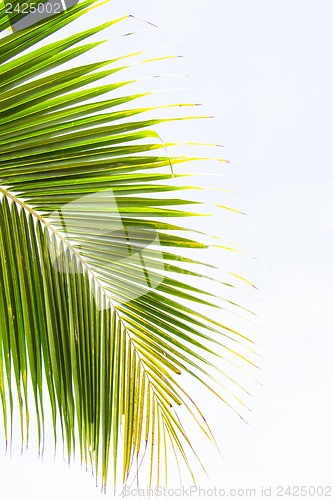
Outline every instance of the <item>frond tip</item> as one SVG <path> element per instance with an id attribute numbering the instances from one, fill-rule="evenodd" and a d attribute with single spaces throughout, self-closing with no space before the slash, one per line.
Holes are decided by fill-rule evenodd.
<path id="1" fill-rule="evenodd" d="M 89 464 L 105 490 L 109 469 L 113 469 L 114 484 L 128 482 L 131 470 L 146 457 L 150 462 L 150 485 L 154 474 L 159 484 L 163 447 L 165 470 L 168 448 L 183 460 L 193 477 L 188 453 L 195 451 L 176 409 L 186 410 L 209 439 L 214 439 L 205 419 L 182 381 L 185 375 L 202 384 L 239 415 L 244 408 L 243 395 L 248 393 L 237 380 L 237 371 L 254 366 L 251 340 L 205 313 L 205 309 L 223 310 L 216 302 L 223 298 L 205 290 L 202 283 L 220 281 L 208 272 L 215 266 L 197 261 L 197 252 L 209 248 L 209 236 L 181 225 L 176 221 L 206 216 L 192 208 L 201 203 L 173 194 L 193 188 L 181 185 L 175 168 L 179 163 L 190 164 L 195 158 L 171 156 L 153 127 L 170 119 L 132 119 L 154 108 L 136 108 L 124 110 L 123 106 L 147 94 L 130 94 L 123 97 L 112 97 L 108 94 L 132 82 L 113 80 L 124 67 L 120 58 L 74 67 L 70 70 L 58 71 L 58 67 L 91 50 L 97 43 L 76 45 L 116 22 L 110 22 L 35 49 L 34 45 L 90 10 L 95 0 L 89 0 L 0 39 L 0 243 L 0 394 L 3 410 L 6 442 L 8 438 L 8 419 L 12 430 L 13 400 L 11 389 L 15 383 L 20 411 L 22 443 L 29 430 L 28 386 L 33 388 L 40 451 L 44 441 L 44 403 L 43 386 L 45 382 L 52 411 L 54 435 L 60 422 L 68 457 L 72 456 L 78 442 L 82 461 Z M 9 26 L 5 8 L 1 3 L 0 18 L 2 31 Z M 96 83 L 107 77 L 112 81 L 102 85 Z M 233 287 L 231 283 L 221 282 L 222 287 Z M 228 299 L 222 303 L 238 307 Z"/>

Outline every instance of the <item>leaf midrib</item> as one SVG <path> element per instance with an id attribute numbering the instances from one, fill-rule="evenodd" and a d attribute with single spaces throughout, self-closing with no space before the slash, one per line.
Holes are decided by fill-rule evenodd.
<path id="1" fill-rule="evenodd" d="M 23 201 L 8 190 L 0 186 L 0 193 L 9 198 L 15 203 L 19 205 L 24 209 L 29 212 L 32 216 L 38 220 L 53 233 L 56 237 L 60 239 L 63 243 L 76 257 L 82 264 L 86 270 L 91 276 L 95 282 L 100 288 L 103 292 L 106 298 L 116 313 L 120 321 L 123 323 L 122 319 L 116 307 L 112 301 L 110 296 L 105 288 L 97 276 L 88 264 L 73 246 L 49 223 L 45 219 L 44 217 L 39 214 L 31 207 Z"/>

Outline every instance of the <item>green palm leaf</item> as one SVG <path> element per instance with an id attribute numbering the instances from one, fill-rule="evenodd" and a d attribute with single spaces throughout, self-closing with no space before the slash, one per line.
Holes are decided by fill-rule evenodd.
<path id="1" fill-rule="evenodd" d="M 199 202 L 175 196 L 181 189 L 191 189 L 180 184 L 174 170 L 177 164 L 188 162 L 195 158 L 165 156 L 165 146 L 151 127 L 168 120 L 158 119 L 132 120 L 135 116 L 147 112 L 151 108 L 136 108 L 124 111 L 121 106 L 144 96 L 136 94 L 113 98 L 108 93 L 127 85 L 128 81 L 100 84 L 101 79 L 115 75 L 125 67 L 123 59 L 107 60 L 62 71 L 60 67 L 95 47 L 99 43 L 77 44 L 117 22 L 113 21 L 36 49 L 32 47 L 89 11 L 96 2 L 89 0 L 17 33 L 4 35 L 0 41 L 0 194 L 0 388 L 6 437 L 12 427 L 13 409 L 12 382 L 15 383 L 21 415 L 22 442 L 29 429 L 28 384 L 32 385 L 41 449 L 44 435 L 44 404 L 43 387 L 46 383 L 52 414 L 55 439 L 59 419 L 69 458 L 73 455 L 78 440 L 82 461 L 89 462 L 105 488 L 111 456 L 115 484 L 118 468 L 122 465 L 122 481 L 127 481 L 133 460 L 150 450 L 151 477 L 157 464 L 157 483 L 162 443 L 169 444 L 190 468 L 187 456 L 191 443 L 174 410 L 178 405 L 186 408 L 205 433 L 213 439 L 205 420 L 191 397 L 178 381 L 181 373 L 188 373 L 236 411 L 245 404 L 236 392 L 247 392 L 228 372 L 226 361 L 235 367 L 253 365 L 250 340 L 200 311 L 199 306 L 217 308 L 215 296 L 196 283 L 214 278 L 206 274 L 196 252 L 209 246 L 206 236 L 175 223 L 175 219 L 201 216 L 192 208 Z M 224 380 L 233 383 L 235 391 L 225 388 L 215 389 L 214 371 Z M 0 13 L 1 30 L 10 26 L 2 3 Z M 221 241 L 214 240 L 216 246 L 225 247 Z M 192 283 L 184 277 L 196 278 Z"/>

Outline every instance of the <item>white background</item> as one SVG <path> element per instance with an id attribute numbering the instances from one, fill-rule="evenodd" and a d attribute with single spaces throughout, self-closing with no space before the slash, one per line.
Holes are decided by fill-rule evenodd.
<path id="1" fill-rule="evenodd" d="M 223 460 L 205 443 L 199 444 L 211 479 L 199 479 L 204 487 L 255 487 L 259 494 L 262 485 L 332 485 L 333 445 L 333 322 L 332 318 L 333 184 L 332 122 L 333 118 L 332 95 L 333 7 L 331 1 L 281 0 L 167 0 L 113 0 L 105 8 L 99 22 L 130 13 L 157 24 L 163 31 L 152 30 L 124 41 L 115 39 L 115 53 L 126 45 L 134 52 L 142 46 L 183 45 L 177 52 L 186 56 L 168 69 L 189 75 L 185 82 L 179 78 L 179 86 L 195 88 L 188 91 L 176 91 L 171 95 L 174 101 L 203 102 L 202 113 L 215 115 L 215 119 L 193 126 L 193 140 L 223 144 L 222 155 L 232 163 L 220 170 L 232 176 L 225 181 L 237 192 L 232 199 L 232 206 L 249 214 L 238 221 L 239 229 L 231 228 L 227 236 L 257 259 L 241 258 L 238 271 L 259 288 L 252 305 L 258 315 L 259 328 L 254 331 L 261 356 L 261 387 L 254 388 L 254 397 L 249 402 L 252 412 L 246 425 L 210 398 L 200 397 L 223 455 Z M 60 455 L 54 464 L 52 454 L 48 453 L 42 465 L 36 457 L 35 445 L 20 455 L 19 447 L 15 447 L 12 458 L 0 451 L 0 498 L 52 499 L 101 498 L 90 475 L 80 471 L 78 464 L 69 470 Z M 126 20 L 126 29 L 145 30 L 150 28 L 142 22 Z M 175 81 L 166 79 L 158 88 L 168 88 Z M 52 432 L 50 428 L 48 446 L 52 448 Z M 169 140 L 177 140 L 175 127 Z M 177 487 L 176 476 L 169 486 Z M 165 104 L 161 93 L 157 102 Z"/>

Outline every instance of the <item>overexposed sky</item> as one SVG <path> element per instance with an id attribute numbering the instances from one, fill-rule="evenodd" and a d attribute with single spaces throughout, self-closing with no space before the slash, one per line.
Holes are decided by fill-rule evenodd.
<path id="1" fill-rule="evenodd" d="M 106 57 L 150 47 L 182 46 L 170 49 L 169 53 L 183 53 L 185 58 L 168 63 L 167 74 L 186 73 L 187 78 L 169 76 L 157 81 L 146 80 L 140 84 L 144 88 L 164 89 L 176 86 L 189 89 L 157 94 L 154 102 L 203 102 L 202 114 L 215 116 L 214 120 L 162 129 L 164 140 L 190 140 L 224 144 L 219 153 L 232 164 L 219 167 L 225 177 L 226 186 L 236 192 L 226 200 L 233 206 L 249 215 L 237 218 L 237 223 L 223 226 L 224 236 L 239 245 L 255 258 L 227 258 L 225 264 L 254 283 L 260 289 L 252 300 L 245 298 L 258 315 L 257 322 L 260 328 L 247 327 L 256 340 L 261 357 L 260 387 L 253 387 L 252 412 L 246 425 L 208 396 L 196 397 L 203 406 L 223 455 L 223 460 L 204 442 L 197 441 L 211 478 L 199 480 L 204 487 L 256 488 L 259 496 L 262 485 L 332 485 L 333 441 L 333 368 L 332 359 L 333 337 L 332 301 L 333 201 L 333 157 L 331 138 L 333 121 L 332 68 L 333 32 L 331 28 L 333 9 L 331 1 L 275 0 L 177 0 L 112 0 L 99 16 L 76 23 L 78 30 L 95 22 L 131 14 L 158 25 L 159 31 L 135 20 L 126 20 L 123 28 L 117 27 L 115 33 L 131 30 L 144 32 L 125 38 L 117 38 L 104 49 L 99 47 L 95 57 L 105 57 L 103 50 L 110 51 Z M 18 446 L 13 450 L 12 458 L 0 451 L 1 499 L 86 499 L 101 498 L 90 475 L 80 471 L 80 466 L 68 468 L 60 455 L 54 464 L 52 452 L 47 453 L 43 465 L 36 457 L 34 444 L 21 457 Z M 141 76 L 163 73 L 163 64 L 157 63 L 147 68 L 140 67 Z M 151 57 L 168 54 L 168 48 L 151 52 Z M 175 474 L 169 485 L 176 487 L 178 479 Z M 53 448 L 51 427 L 48 447 Z"/>

